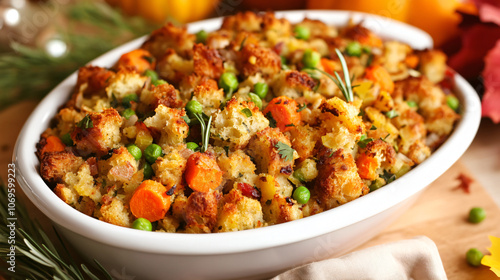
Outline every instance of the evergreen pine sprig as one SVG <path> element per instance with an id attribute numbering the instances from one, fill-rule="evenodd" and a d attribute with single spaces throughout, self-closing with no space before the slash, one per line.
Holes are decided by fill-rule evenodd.
<path id="1" fill-rule="evenodd" d="M 97 273 L 92 272 L 85 264 L 77 265 L 71 257 L 57 231 L 55 232 L 59 240 L 58 246 L 61 247 L 63 252 L 58 251 L 39 224 L 32 219 L 28 214 L 26 207 L 17 199 L 15 204 L 16 222 L 15 234 L 16 238 L 16 264 L 14 273 L 8 270 L 6 266 L 0 266 L 0 271 L 11 279 L 57 279 L 70 280 L 101 279 L 112 280 L 111 275 L 95 260 L 97 268 Z M 4 184 L 0 181 L 0 216 L 3 222 L 0 227 L 0 258 L 7 262 L 11 244 L 8 242 L 10 234 L 10 230 L 7 226 L 6 221 L 9 216 L 7 212 L 8 206 L 8 199 L 7 190 Z"/>
<path id="2" fill-rule="evenodd" d="M 0 95 L 0 110 L 18 101 L 28 99 L 40 99 L 65 78 L 80 67 L 107 51 L 131 39 L 148 33 L 156 27 L 137 17 L 124 17 L 119 11 L 105 4 L 94 1 L 76 1 L 63 9 L 63 15 L 69 22 L 64 29 L 59 30 L 60 39 L 68 45 L 68 52 L 62 57 L 52 57 L 43 48 L 30 48 L 14 42 L 11 46 L 14 52 L 0 54 L 0 87 L 3 91 Z M 92 30 L 86 34 L 82 34 L 82 30 Z"/>

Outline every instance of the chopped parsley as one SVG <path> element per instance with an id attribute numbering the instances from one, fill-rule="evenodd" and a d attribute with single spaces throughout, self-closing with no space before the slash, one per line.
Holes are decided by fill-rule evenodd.
<path id="1" fill-rule="evenodd" d="M 295 127 L 295 124 L 291 123 L 290 124 L 286 124 L 285 127 Z"/>
<path id="2" fill-rule="evenodd" d="M 76 126 L 82 129 L 84 129 L 93 128 L 93 124 L 92 120 L 88 114 L 79 122 L 78 122 Z"/>
<path id="3" fill-rule="evenodd" d="M 246 117 L 252 117 L 252 113 L 250 109 L 246 108 L 245 108 L 240 111 L 244 114 L 245 114 Z"/>
<path id="4" fill-rule="evenodd" d="M 279 142 L 274 146 L 278 149 L 278 152 L 282 159 L 285 159 L 285 161 L 292 161 L 293 159 L 293 155 L 295 150 L 285 143 Z"/>
<path id="5" fill-rule="evenodd" d="M 367 136 L 366 135 L 362 135 L 360 139 L 357 143 L 360 148 L 366 148 L 367 144 L 375 140 L 372 138 L 367 138 Z"/>
<path id="6" fill-rule="evenodd" d="M 373 124 L 370 128 L 370 130 L 375 130 L 378 128 L 374 125 Z"/>
<path id="7" fill-rule="evenodd" d="M 400 115 L 399 114 L 394 109 L 389 111 L 385 114 L 387 118 L 391 119 L 396 117 Z"/>
<path id="8" fill-rule="evenodd" d="M 151 64 L 155 61 L 155 58 L 154 57 L 146 56 L 142 56 L 143 59 L 147 61 Z"/>
<path id="9" fill-rule="evenodd" d="M 407 105 L 412 108 L 414 108 L 418 107 L 418 106 L 417 102 L 413 101 L 407 101 Z"/>
<path id="10" fill-rule="evenodd" d="M 275 119 L 273 117 L 271 112 L 269 110 L 268 114 L 267 112 L 265 116 L 269 121 L 269 125 L 271 128 L 275 128 L 277 127 L 277 123 Z"/>
<path id="11" fill-rule="evenodd" d="M 223 147 L 224 149 L 227 157 L 228 155 L 229 157 L 229 146 L 225 146 Z"/>

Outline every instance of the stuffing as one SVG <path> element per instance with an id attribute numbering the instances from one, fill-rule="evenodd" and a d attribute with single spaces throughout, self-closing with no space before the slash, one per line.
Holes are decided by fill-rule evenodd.
<path id="1" fill-rule="evenodd" d="M 293 98 L 297 98 L 303 96 L 307 92 L 312 90 L 316 86 L 316 82 L 306 73 L 293 70 L 286 71 L 281 71 L 274 80 L 271 85 L 273 92 L 275 96 L 287 96 Z"/>
<path id="2" fill-rule="evenodd" d="M 289 197 L 284 197 L 276 195 L 271 199 L 262 204 L 263 215 L 265 222 L 271 225 L 283 223 L 303 218 L 303 214 L 298 205 L 294 200 Z"/>
<path id="3" fill-rule="evenodd" d="M 318 168 L 318 176 L 315 181 L 314 189 L 322 206 L 326 209 L 330 209 L 346 203 L 368 193 L 369 189 L 363 182 L 359 176 L 355 162 L 350 152 L 339 149 L 336 151 L 332 151 L 329 149 L 322 149 L 320 152 L 319 159 L 317 164 Z"/>
<path id="4" fill-rule="evenodd" d="M 162 57 L 167 49 L 172 49 L 181 56 L 185 58 L 190 58 L 192 55 L 192 50 L 195 42 L 196 36 L 193 34 L 188 33 L 186 27 L 179 27 L 175 26 L 171 23 L 167 23 L 167 24 L 160 28 L 152 32 L 150 36 L 142 46 L 143 49 L 147 50 L 151 53 L 158 59 Z"/>
<path id="5" fill-rule="evenodd" d="M 214 141 L 222 146 L 229 146 L 233 150 L 244 147 L 248 144 L 252 136 L 259 131 L 260 131 L 269 126 L 269 121 L 264 116 L 260 110 L 255 106 L 253 102 L 239 101 L 234 98 L 227 102 L 223 110 L 216 112 L 212 122 L 211 137 L 216 140 Z"/>
<path id="6" fill-rule="evenodd" d="M 145 112 L 155 110 L 159 105 L 163 105 L 167 107 L 174 108 L 181 108 L 184 106 L 184 102 L 179 98 L 179 92 L 170 84 L 163 84 L 156 86 L 152 85 L 150 89 L 144 89 L 141 94 L 140 99 L 141 103 L 140 110 Z"/>
<path id="7" fill-rule="evenodd" d="M 362 23 L 357 24 L 349 26 L 342 30 L 342 35 L 347 38 L 353 40 L 357 41 L 363 45 L 367 45 L 373 47 L 382 47 L 382 40 L 371 31 L 362 25 Z"/>
<path id="8" fill-rule="evenodd" d="M 81 67 L 72 96 L 60 109 L 36 145 L 36 154 L 40 162 L 40 175 L 60 199 L 84 214 L 115 225 L 130 227 L 137 216 L 151 220 L 153 231 L 177 233 L 209 233 L 247 230 L 286 222 L 317 214 L 353 200 L 398 178 L 428 158 L 451 134 L 461 112 L 446 100 L 455 95 L 451 84 L 442 82 L 446 69 L 446 55 L 436 50 L 413 50 L 407 44 L 380 38 L 360 23 L 337 27 L 309 18 L 293 23 L 270 12 L 255 12 L 246 11 L 225 18 L 219 30 L 196 34 L 189 33 L 187 27 L 179 27 L 169 23 L 152 32 L 140 48 L 121 55 L 112 70 L 95 66 Z M 339 85 L 324 73 L 344 72 L 352 78 L 354 98 L 348 102 Z M 137 212 L 137 205 L 155 206 L 147 201 L 151 194 L 162 198 L 156 216 Z M 318 71 L 306 68 L 306 50 L 319 53 Z M 310 199 L 293 200 L 293 193 L 300 185 L 310 190 Z M 155 152 L 154 163 L 148 148 L 154 143 L 161 146 L 161 156 Z M 362 47 L 359 55 L 346 48 L 355 41 Z M 233 73 L 237 81 L 220 80 L 223 73 Z M 342 51 L 348 70 L 344 69 L 335 49 Z M 306 37 L 297 27 L 310 32 Z M 190 100 L 197 101 L 185 111 Z M 202 118 L 194 119 L 199 110 Z"/>
<path id="9" fill-rule="evenodd" d="M 249 142 L 247 153 L 253 158 L 257 168 L 257 173 L 267 173 L 274 176 L 283 173 L 293 173 L 293 162 L 298 156 L 297 152 L 291 148 L 290 140 L 281 132 L 276 128 L 268 127 L 256 133 Z M 285 145 L 289 147 L 292 156 L 289 158 L 280 154 L 279 145 Z"/>
<path id="10" fill-rule="evenodd" d="M 100 92 L 106 88 L 109 84 L 110 79 L 115 75 L 115 73 L 105 68 L 100 67 L 96 66 L 84 66 L 79 69 L 76 88 L 77 90 L 84 89 L 84 93 L 92 95 Z"/>
<path id="11" fill-rule="evenodd" d="M 256 200 L 242 195 L 240 191 L 233 189 L 227 194 L 223 196 L 221 208 L 218 213 L 217 222 L 214 231 L 217 232 L 222 232 L 237 231 L 261 227 L 264 225 L 262 209 L 261 204 Z"/>
<path id="12" fill-rule="evenodd" d="M 112 184 L 121 184 L 128 183 L 132 180 L 133 176 L 138 170 L 138 164 L 134 157 L 129 153 L 128 149 L 123 146 L 117 149 L 114 149 L 108 154 L 109 158 L 105 160 L 101 159 L 98 163 L 99 167 L 99 172 L 102 176 L 106 176 L 107 181 Z"/>
<path id="13" fill-rule="evenodd" d="M 317 129 L 306 124 L 307 125 L 296 126 L 295 129 L 290 130 L 290 137 L 293 149 L 297 151 L 298 154 L 301 159 L 306 159 L 313 156 L 313 151 L 315 147 L 317 142 L 320 138 L 320 133 Z"/>
<path id="14" fill-rule="evenodd" d="M 140 75 L 134 71 L 131 71 L 126 69 L 122 69 L 117 73 L 109 79 L 108 85 L 105 90 L 109 99 L 115 98 L 120 102 L 125 96 L 130 94 L 139 93 L 147 79 L 146 77 Z"/>
<path id="15" fill-rule="evenodd" d="M 76 124 L 81 121 L 81 120 L 86 115 L 82 113 L 75 110 L 71 108 L 64 108 L 60 110 L 56 116 L 57 127 L 60 136 L 64 135 L 64 134 L 72 132 L 74 129 Z"/>
<path id="16" fill-rule="evenodd" d="M 76 172 L 81 165 L 83 164 L 84 160 L 80 157 L 75 156 L 72 152 L 64 151 L 57 152 L 48 152 L 44 153 L 41 159 L 40 168 L 40 173 L 42 177 L 46 181 L 51 184 L 62 182 L 64 176 L 69 172 Z"/>
<path id="17" fill-rule="evenodd" d="M 122 123 L 122 119 L 118 112 L 115 109 L 112 108 L 106 109 L 101 113 L 88 113 L 77 126 L 71 134 L 71 138 L 75 144 L 80 154 L 87 155 L 94 153 L 99 156 L 109 153 L 108 150 L 118 146 L 121 140 L 120 131 L 120 127 Z"/>
<path id="18" fill-rule="evenodd" d="M 445 54 L 441 51 L 437 50 L 426 50 L 419 53 L 420 62 L 419 71 L 429 79 L 433 83 L 438 83 L 442 81 L 445 75 L 447 67 L 446 62 L 447 58 Z"/>
<path id="19" fill-rule="evenodd" d="M 202 44 L 195 44 L 193 51 L 193 57 L 194 73 L 200 76 L 203 76 L 214 79 L 218 79 L 224 71 L 223 61 L 219 53 L 216 49 L 212 49 Z"/>
<path id="20" fill-rule="evenodd" d="M 256 167 L 249 156 L 244 153 L 242 149 L 238 149 L 233 152 L 230 152 L 228 157 L 225 152 L 217 158 L 217 162 L 220 168 L 224 173 L 224 179 L 230 181 L 238 181 L 248 179 L 249 175 L 255 174 Z"/>
<path id="21" fill-rule="evenodd" d="M 271 49 L 262 47 L 252 44 L 247 43 L 238 53 L 238 71 L 245 77 L 252 76 L 258 73 L 261 73 L 263 77 L 271 77 L 280 72 L 281 70 L 281 59 L 279 55 Z"/>
<path id="22" fill-rule="evenodd" d="M 216 113 L 222 103 L 225 99 L 223 89 L 215 89 L 207 85 L 198 85 L 194 90 L 192 99 L 197 101 L 203 104 L 203 112 L 209 116 Z"/>
<path id="23" fill-rule="evenodd" d="M 389 41 L 384 43 L 384 50 L 385 48 L 384 56 L 384 66 L 388 71 L 390 73 L 394 73 L 400 70 L 400 66 L 404 61 L 406 57 L 411 51 L 411 47 L 403 43 L 395 41 Z"/>
<path id="24" fill-rule="evenodd" d="M 240 12 L 235 15 L 226 17 L 223 20 L 221 28 L 223 30 L 231 30 L 237 32 L 246 31 L 255 32 L 260 31 L 261 27 L 262 18 L 256 14 L 247 10 L 246 12 Z"/>
<path id="25" fill-rule="evenodd" d="M 92 199 L 95 203 L 99 202 L 101 198 L 101 194 L 99 189 L 94 183 L 94 179 L 91 174 L 90 167 L 87 163 L 83 163 L 80 167 L 77 172 L 69 172 L 65 174 L 63 180 L 66 186 L 70 189 L 74 189 L 78 196 L 88 197 Z"/>
<path id="26" fill-rule="evenodd" d="M 191 233 L 201 233 L 203 232 L 210 233 L 215 226 L 217 222 L 218 205 L 221 198 L 221 193 L 217 191 L 210 191 L 208 192 L 193 192 L 189 197 L 185 208 L 185 212 L 186 232 Z"/>
<path id="27" fill-rule="evenodd" d="M 187 160 L 181 155 L 177 149 L 172 148 L 168 148 L 165 152 L 163 157 L 157 159 L 157 160 L 152 166 L 155 173 L 155 180 L 159 181 L 165 186 L 170 187 L 178 185 L 181 183 L 183 174 L 185 170 Z"/>
<path id="28" fill-rule="evenodd" d="M 185 77 L 191 74 L 194 68 L 193 61 L 189 59 L 185 59 L 177 54 L 173 49 L 167 49 L 162 57 L 158 60 L 157 67 L 157 72 L 160 77 L 171 83 L 177 84 Z"/>
<path id="29" fill-rule="evenodd" d="M 129 210 L 126 206 L 122 198 L 115 196 L 117 197 L 112 197 L 108 199 L 102 199 L 107 202 L 101 206 L 100 211 L 102 216 L 100 220 L 116 225 L 124 227 L 130 227 L 132 223 L 131 214 Z"/>
<path id="30" fill-rule="evenodd" d="M 154 128 L 158 129 L 161 133 L 161 137 L 158 144 L 165 150 L 168 145 L 175 146 L 184 142 L 184 140 L 188 135 L 189 126 L 186 123 L 182 117 L 185 116 L 185 111 L 182 109 L 177 109 L 169 108 L 165 106 L 160 104 L 155 110 L 156 114 L 155 115 L 144 120 L 144 124 L 149 128 Z"/>

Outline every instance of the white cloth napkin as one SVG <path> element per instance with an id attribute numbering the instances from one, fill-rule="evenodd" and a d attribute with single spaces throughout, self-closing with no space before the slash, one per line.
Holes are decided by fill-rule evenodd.
<path id="1" fill-rule="evenodd" d="M 340 257 L 312 263 L 298 267 L 285 272 L 273 278 L 272 280 L 289 280 L 298 279 L 302 280 L 306 279 L 317 280 L 327 279 L 358 280 L 366 279 L 375 280 L 390 280 L 395 279 L 399 280 L 410 279 L 421 280 L 447 279 L 438 250 L 434 242 L 426 236 L 420 236 L 409 240 L 404 240 L 372 247 L 345 255 Z"/>

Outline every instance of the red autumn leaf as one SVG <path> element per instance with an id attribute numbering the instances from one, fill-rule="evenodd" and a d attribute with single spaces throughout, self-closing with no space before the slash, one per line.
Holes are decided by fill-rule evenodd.
<path id="1" fill-rule="evenodd" d="M 484 81 L 485 89 L 485 93 L 483 97 L 482 104 L 482 115 L 489 117 L 496 123 L 500 122 L 500 55 L 500 39 L 496 45 L 493 49 L 489 51 L 485 59 L 486 64 L 483 72 L 482 73 Z"/>

